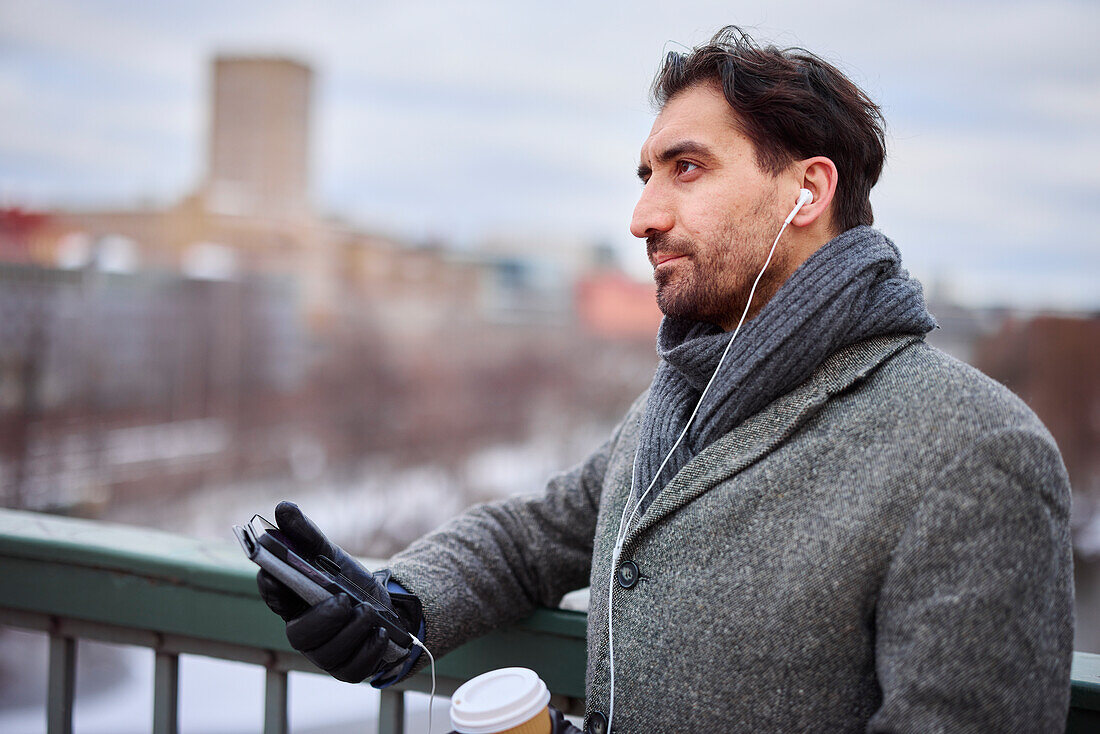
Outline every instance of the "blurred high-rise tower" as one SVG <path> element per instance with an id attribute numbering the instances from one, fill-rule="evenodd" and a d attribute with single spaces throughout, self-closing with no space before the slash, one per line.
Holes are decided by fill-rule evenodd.
<path id="1" fill-rule="evenodd" d="M 212 213 L 281 218 L 303 216 L 309 213 L 309 126 L 312 73 L 309 67 L 291 59 L 232 56 L 223 56 L 214 59 L 211 126 L 209 140 L 207 176 L 203 190 L 206 207 Z"/>

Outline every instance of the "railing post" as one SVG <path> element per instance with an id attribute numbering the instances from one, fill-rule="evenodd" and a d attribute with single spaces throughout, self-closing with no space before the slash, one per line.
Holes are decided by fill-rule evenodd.
<path id="1" fill-rule="evenodd" d="M 404 734 L 405 702 L 404 692 L 391 688 L 381 691 L 381 697 L 379 711 L 379 725 L 378 730 L 379 734 Z"/>
<path id="2" fill-rule="evenodd" d="M 266 670 L 265 689 L 265 701 L 264 734 L 288 734 L 288 674 L 270 667 Z"/>
<path id="3" fill-rule="evenodd" d="M 177 654 L 164 652 L 158 650 L 155 654 L 153 734 L 178 734 L 178 666 L 179 660 Z"/>
<path id="4" fill-rule="evenodd" d="M 72 638 L 63 636 L 55 632 L 49 634 L 49 656 L 47 718 L 47 734 L 72 734 L 72 721 L 75 686 L 76 641 Z"/>

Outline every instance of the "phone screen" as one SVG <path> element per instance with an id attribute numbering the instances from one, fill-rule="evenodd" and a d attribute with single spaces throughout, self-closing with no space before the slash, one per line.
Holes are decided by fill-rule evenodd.
<path id="1" fill-rule="evenodd" d="M 260 543 L 281 557 L 285 556 L 283 551 L 287 550 L 296 555 L 304 561 L 309 562 L 309 555 L 300 548 L 284 533 L 278 527 L 259 515 L 254 515 L 252 522 L 253 528 Z"/>
<path id="2" fill-rule="evenodd" d="M 307 555 L 291 541 L 291 539 L 275 527 L 269 527 L 265 528 L 266 534 L 285 546 L 290 550 L 304 559 Z"/>

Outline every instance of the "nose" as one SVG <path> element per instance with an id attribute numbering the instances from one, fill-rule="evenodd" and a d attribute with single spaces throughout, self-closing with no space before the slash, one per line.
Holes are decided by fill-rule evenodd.
<path id="1" fill-rule="evenodd" d="M 637 238 L 646 238 L 654 234 L 668 232 L 673 227 L 674 219 L 672 208 L 666 197 L 662 195 L 657 182 L 651 180 L 644 188 L 633 212 L 630 229 L 631 233 Z"/>

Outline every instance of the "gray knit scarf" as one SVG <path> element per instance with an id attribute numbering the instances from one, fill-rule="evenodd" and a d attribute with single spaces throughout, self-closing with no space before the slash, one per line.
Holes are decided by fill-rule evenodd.
<path id="1" fill-rule="evenodd" d="M 872 227 L 858 225 L 823 245 L 794 272 L 754 319 L 744 324 L 686 437 L 668 461 L 656 485 L 643 500 L 643 511 L 677 472 L 706 447 L 783 394 L 805 381 L 828 356 L 848 345 L 872 337 L 893 334 L 925 334 L 937 325 L 925 306 L 921 285 L 902 268 L 898 248 L 887 238 Z M 636 497 L 644 492 L 678 438 L 733 334 L 712 324 L 666 317 L 659 328 L 657 347 L 661 360 L 653 380 L 643 420 L 634 488 Z"/>

